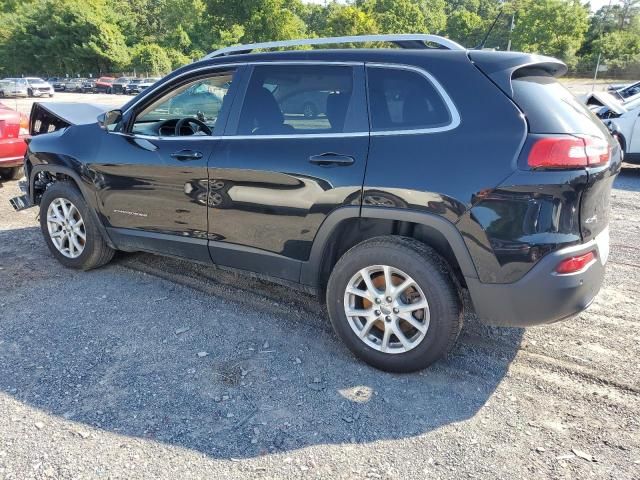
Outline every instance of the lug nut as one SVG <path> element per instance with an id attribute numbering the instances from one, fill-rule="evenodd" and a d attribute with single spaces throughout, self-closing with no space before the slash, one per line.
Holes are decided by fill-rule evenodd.
<path id="1" fill-rule="evenodd" d="M 385 319 L 388 323 L 389 322 L 391 321 L 391 317 L 390 316 L 386 316 Z"/>
<path id="2" fill-rule="evenodd" d="M 374 310 L 376 311 L 374 312 L 376 316 L 380 316 L 381 314 L 382 313 L 378 310 Z"/>
<path id="3" fill-rule="evenodd" d="M 376 304 L 380 304 L 381 303 L 381 299 L 380 298 L 376 298 L 375 301 Z"/>
<path id="4" fill-rule="evenodd" d="M 393 307 L 393 311 L 395 314 L 399 313 L 399 310 L 396 306 L 394 309 Z"/>
<path id="5" fill-rule="evenodd" d="M 389 296 L 387 296 L 386 299 L 387 302 L 391 302 L 392 300 L 393 299 Z"/>

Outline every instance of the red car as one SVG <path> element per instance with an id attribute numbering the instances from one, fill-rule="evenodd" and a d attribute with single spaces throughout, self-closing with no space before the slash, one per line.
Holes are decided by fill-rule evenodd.
<path id="1" fill-rule="evenodd" d="M 116 78 L 110 77 L 101 77 L 96 81 L 94 89 L 95 93 L 108 93 L 108 94 L 112 93 L 112 85 Z"/>
<path id="2" fill-rule="evenodd" d="M 23 160 L 26 149 L 26 144 L 24 138 L 28 133 L 28 117 L 0 103 L 0 178 L 7 179 L 19 179 L 22 175 L 22 170 Z"/>

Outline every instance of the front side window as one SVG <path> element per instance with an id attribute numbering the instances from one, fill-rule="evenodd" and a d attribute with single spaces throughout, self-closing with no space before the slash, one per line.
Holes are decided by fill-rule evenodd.
<path id="1" fill-rule="evenodd" d="M 133 133 L 149 134 L 165 136 L 203 134 L 212 134 L 233 80 L 234 71 L 227 71 L 198 79 L 179 86 L 163 95 L 138 114 L 134 121 Z M 176 132 L 175 127 L 182 119 L 183 128 Z M 188 122 L 189 118 L 195 121 Z"/>
<path id="2" fill-rule="evenodd" d="M 316 65 L 267 65 L 254 67 L 240 115 L 238 135 L 272 135 L 305 134 L 340 133 L 346 131 L 346 124 L 353 97 L 353 68 L 346 66 Z"/>
<path id="3" fill-rule="evenodd" d="M 443 98 L 434 86 L 426 77 L 419 73 L 411 70 L 397 68 L 369 67 L 367 72 L 371 126 L 373 131 L 398 131 L 428 129 L 444 127 L 452 123 L 452 116 Z"/>

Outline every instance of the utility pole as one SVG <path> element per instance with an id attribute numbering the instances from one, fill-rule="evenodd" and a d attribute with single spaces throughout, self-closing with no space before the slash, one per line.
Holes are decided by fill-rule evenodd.
<path id="1" fill-rule="evenodd" d="M 512 13 L 508 40 L 507 51 L 511 51 L 512 35 L 515 25 L 515 13 L 516 12 Z"/>

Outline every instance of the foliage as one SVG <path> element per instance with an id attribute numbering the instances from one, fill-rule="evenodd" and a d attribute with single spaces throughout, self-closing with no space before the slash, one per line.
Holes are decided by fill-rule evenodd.
<path id="1" fill-rule="evenodd" d="M 132 56 L 131 67 L 140 73 L 144 72 L 145 74 L 156 75 L 169 71 L 172 67 L 172 63 L 165 49 L 164 49 L 157 44 L 152 43 L 150 44 L 139 44 L 134 47 Z"/>
<path id="2" fill-rule="evenodd" d="M 586 65 L 594 65 L 599 53 L 603 62 L 616 69 L 640 60 L 640 0 L 620 0 L 591 14 L 581 0 L 345 0 L 332 0 L 324 5 L 297 0 L 0 0 L 0 75 L 31 74 L 102 74 L 136 70 L 156 74 L 164 73 L 197 59 L 217 48 L 240 43 L 319 36 L 336 36 L 378 33 L 435 33 L 447 36 L 468 47 L 478 45 L 494 21 L 498 18 L 485 46 L 506 49 L 510 39 L 513 49 L 556 56 L 573 66 L 579 59 Z"/>

